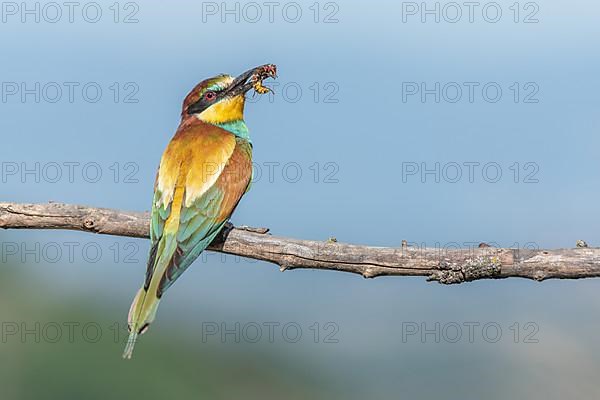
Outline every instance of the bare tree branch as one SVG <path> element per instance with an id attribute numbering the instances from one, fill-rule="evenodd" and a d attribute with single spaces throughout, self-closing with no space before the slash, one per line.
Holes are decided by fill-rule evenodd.
<path id="1" fill-rule="evenodd" d="M 473 249 L 443 249 L 410 247 L 403 241 L 402 247 L 394 248 L 363 246 L 338 243 L 334 240 L 322 241 L 310 241 L 271 236 L 266 228 L 234 227 L 229 225 L 211 245 L 209 250 L 266 261 L 279 265 L 281 270 L 301 268 L 343 271 L 360 274 L 366 278 L 388 275 L 407 276 L 426 276 L 429 280 L 447 284 L 459 283 L 481 279 L 499 279 L 511 277 L 520 277 L 540 281 L 553 278 L 573 279 L 595 277 L 600 277 L 600 249 L 584 247 L 570 249 L 542 250 L 503 249 L 484 246 Z M 33 204 L 0 203 L 0 229 L 65 229 L 120 236 L 148 238 L 149 226 L 149 214 L 58 203 Z"/>

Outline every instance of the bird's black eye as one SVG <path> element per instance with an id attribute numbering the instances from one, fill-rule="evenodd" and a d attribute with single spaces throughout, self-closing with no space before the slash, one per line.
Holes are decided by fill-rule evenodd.
<path id="1" fill-rule="evenodd" d="M 207 101 L 213 101 L 216 99 L 217 95 L 214 91 L 209 91 L 204 94 L 204 99 Z"/>

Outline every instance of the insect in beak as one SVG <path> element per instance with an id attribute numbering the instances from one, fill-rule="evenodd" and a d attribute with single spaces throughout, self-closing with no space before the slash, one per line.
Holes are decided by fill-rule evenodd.
<path id="1" fill-rule="evenodd" d="M 277 78 L 276 70 L 276 66 L 273 64 L 268 64 L 263 66 L 260 70 L 256 71 L 251 77 L 252 87 L 256 93 L 261 94 L 265 94 L 269 92 L 273 92 L 274 93 L 272 89 L 263 85 L 263 80 L 270 77 L 273 78 Z"/>
<path id="2" fill-rule="evenodd" d="M 266 64 L 247 71 L 236 78 L 231 86 L 229 93 L 230 96 L 236 96 L 241 93 L 245 93 L 251 89 L 254 89 L 254 93 L 264 94 L 272 90 L 262 85 L 262 80 L 269 78 L 277 78 L 276 72 L 277 68 L 275 64 Z"/>

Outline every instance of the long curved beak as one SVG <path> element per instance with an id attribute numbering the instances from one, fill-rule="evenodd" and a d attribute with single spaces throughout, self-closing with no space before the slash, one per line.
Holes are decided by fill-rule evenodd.
<path id="1" fill-rule="evenodd" d="M 268 78 L 277 78 L 277 68 L 275 64 L 266 64 L 251 69 L 236 77 L 228 90 L 227 95 L 233 97 L 246 92 L 253 88 L 254 84 Z"/>

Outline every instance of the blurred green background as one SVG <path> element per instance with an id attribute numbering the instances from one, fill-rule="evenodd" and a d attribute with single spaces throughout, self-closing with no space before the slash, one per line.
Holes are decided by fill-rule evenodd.
<path id="1" fill-rule="evenodd" d="M 597 334 L 600 322 L 595 280 L 534 283 L 526 281 L 486 281 L 448 287 L 413 278 L 389 278 L 366 280 L 355 275 L 317 271 L 294 271 L 281 273 L 266 264 L 212 254 L 205 257 L 205 266 L 190 270 L 188 275 L 201 274 L 203 281 L 181 280 L 163 301 L 157 322 L 141 338 L 131 361 L 120 359 L 126 337 L 125 324 L 130 298 L 114 278 L 142 275 L 143 265 L 105 262 L 89 263 L 63 258 L 60 264 L 43 259 L 51 254 L 40 250 L 40 260 L 35 262 L 35 251 L 5 257 L 0 284 L 1 341 L 0 346 L 0 382 L 4 399 L 62 398 L 66 399 L 137 398 L 160 399 L 168 396 L 219 399 L 244 398 L 252 399 L 475 398 L 583 398 L 598 393 L 596 374 L 600 361 Z M 50 243 L 92 244 L 106 253 L 112 246 L 139 243 L 142 249 L 146 241 L 88 235 L 82 232 L 1 232 L 3 243 L 40 243 L 42 249 Z M 269 277 L 268 284 L 247 287 L 243 280 L 244 275 Z M 301 328 L 300 337 L 294 328 L 283 334 L 282 327 L 288 323 Z M 266 325 L 274 325 L 272 341 Z M 230 332 L 222 337 L 222 323 Z M 262 337 L 255 341 L 259 325 Z M 32 262 L 15 262 L 21 257 Z"/>
<path id="2" fill-rule="evenodd" d="M 239 342 L 232 333 L 222 342 L 219 335 L 211 335 L 202 342 L 200 329 L 190 329 L 186 324 L 172 321 L 172 326 L 145 337 L 143 348 L 129 363 L 120 358 L 127 335 L 122 308 L 103 307 L 92 298 L 57 292 L 29 273 L 12 265 L 3 264 L 0 285 L 0 303 L 2 342 L 0 346 L 0 384 L 4 399 L 34 399 L 51 398 L 74 399 L 137 398 L 159 399 L 164 398 L 258 399 L 279 398 L 299 399 L 312 398 L 331 398 L 335 394 L 352 394 L 339 379 L 335 379 L 305 357 L 286 357 L 266 340 L 254 345 L 244 339 L 255 340 L 257 331 L 246 330 L 246 336 L 238 329 Z M 296 334 L 290 330 L 290 339 L 295 339 Z M 233 322 L 228 328 L 236 330 Z"/>

